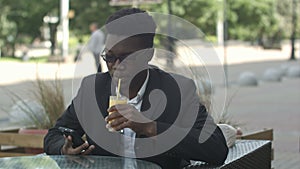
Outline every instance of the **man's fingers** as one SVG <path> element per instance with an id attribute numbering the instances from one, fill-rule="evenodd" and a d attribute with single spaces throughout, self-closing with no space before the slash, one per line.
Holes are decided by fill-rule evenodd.
<path id="1" fill-rule="evenodd" d="M 72 142 L 72 137 L 70 136 L 66 137 L 67 136 L 63 136 L 65 137 L 65 143 L 63 146 L 62 150 L 62 154 L 67 155 L 85 154 L 89 154 L 95 147 L 94 145 L 88 146 L 90 145 L 86 142 L 79 146 L 75 148 L 72 147 L 73 143 Z"/>
<path id="2" fill-rule="evenodd" d="M 86 142 L 81 145 L 73 149 L 73 153 L 76 154 L 78 154 L 83 153 L 81 152 L 89 147 L 89 144 Z"/>
<path id="3" fill-rule="evenodd" d="M 110 107 L 106 110 L 109 112 L 113 112 L 118 111 L 118 108 L 117 110 L 116 105 L 114 105 Z"/>
<path id="4" fill-rule="evenodd" d="M 146 117 L 140 112 L 137 109 L 130 105 L 122 104 L 118 104 L 120 105 L 115 105 L 116 108 L 120 114 L 126 118 L 131 121 L 143 123 L 149 122 L 153 121 L 151 120 Z"/>
<path id="5" fill-rule="evenodd" d="M 115 127 L 129 120 L 125 119 L 127 118 L 121 117 L 116 119 L 115 119 L 110 123 L 111 127 Z"/>
<path id="6" fill-rule="evenodd" d="M 118 112 L 112 112 L 105 118 L 106 122 L 113 120 L 117 118 L 122 117 L 122 115 Z"/>
<path id="7" fill-rule="evenodd" d="M 121 124 L 113 128 L 117 131 L 122 130 L 122 129 L 127 128 L 132 128 L 131 123 L 130 121 L 125 121 L 127 122 L 124 122 Z"/>
<path id="8" fill-rule="evenodd" d="M 131 109 L 127 109 L 125 110 L 114 112 L 112 112 L 105 118 L 106 122 L 116 119 L 116 118 L 125 117 L 128 119 L 132 118 L 132 117 L 134 114 Z"/>
<path id="9" fill-rule="evenodd" d="M 91 152 L 95 147 L 96 146 L 92 145 L 88 147 L 89 148 L 85 150 L 82 154 L 83 155 L 87 155 L 91 153 Z"/>
<path id="10" fill-rule="evenodd" d="M 72 140 L 71 136 L 65 136 L 64 134 L 65 142 L 62 148 L 61 153 L 65 155 L 69 154 L 73 154 L 72 151 L 73 147 L 72 149 Z"/>
<path id="11" fill-rule="evenodd" d="M 65 136 L 65 147 L 67 148 L 72 147 L 72 137 L 71 136 L 67 136 L 66 138 Z"/>

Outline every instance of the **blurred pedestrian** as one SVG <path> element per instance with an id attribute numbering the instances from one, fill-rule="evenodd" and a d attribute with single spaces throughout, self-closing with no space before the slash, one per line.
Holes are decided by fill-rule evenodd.
<path id="1" fill-rule="evenodd" d="M 101 67 L 100 60 L 99 55 L 100 57 L 100 52 L 102 52 L 104 46 L 104 42 L 105 36 L 103 32 L 99 29 L 97 23 L 91 23 L 89 28 L 91 32 L 91 37 L 88 43 L 88 49 L 92 52 L 95 59 L 96 69 L 99 71 L 97 72 L 101 72 Z"/>

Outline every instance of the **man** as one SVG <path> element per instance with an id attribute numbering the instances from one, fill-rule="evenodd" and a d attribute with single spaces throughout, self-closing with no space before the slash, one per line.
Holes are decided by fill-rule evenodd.
<path id="1" fill-rule="evenodd" d="M 109 72 L 89 76 L 83 79 L 81 86 L 76 97 L 54 127 L 50 130 L 45 138 L 44 149 L 47 154 L 87 154 L 111 156 L 123 156 L 142 159 L 153 162 L 164 168 L 177 169 L 189 164 L 189 160 L 199 160 L 218 165 L 222 164 L 226 158 L 228 151 L 224 137 L 221 131 L 216 125 L 206 111 L 205 107 L 200 104 L 193 81 L 181 76 L 167 73 L 153 66 L 147 65 L 154 55 L 153 42 L 156 26 L 153 18 L 144 11 L 136 8 L 119 10 L 107 19 L 106 26 L 108 32 L 106 47 L 101 55 L 106 62 Z M 87 142 L 73 149 L 72 145 L 72 138 L 63 136 L 57 129 L 61 126 L 75 129 L 80 135 L 87 134 Z M 125 96 L 129 99 L 128 104 L 118 105 L 108 107 L 109 95 L 120 95 Z M 138 168 L 135 163 L 125 160 L 123 165 L 130 168 Z M 119 132 L 109 133 L 106 128 L 112 128 Z"/>
<path id="2" fill-rule="evenodd" d="M 104 42 L 104 34 L 98 27 L 97 23 L 91 23 L 89 27 L 90 31 L 91 31 L 91 35 L 90 39 L 88 43 L 88 49 L 92 52 L 95 59 L 96 69 L 99 71 L 97 72 L 101 72 L 101 66 L 99 56 L 100 52 L 103 50 Z"/>

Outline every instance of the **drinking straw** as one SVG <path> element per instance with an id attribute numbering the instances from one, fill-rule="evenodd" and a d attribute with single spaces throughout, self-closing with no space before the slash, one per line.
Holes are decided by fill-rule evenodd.
<path id="1" fill-rule="evenodd" d="M 120 91 L 121 79 L 118 79 L 117 93 L 117 101 L 119 99 L 120 95 Z"/>

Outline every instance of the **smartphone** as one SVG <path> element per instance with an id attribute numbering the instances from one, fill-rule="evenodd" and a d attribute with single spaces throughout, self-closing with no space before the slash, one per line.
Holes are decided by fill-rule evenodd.
<path id="1" fill-rule="evenodd" d="M 64 127 L 60 127 L 58 128 L 66 137 L 70 136 L 72 137 L 72 141 L 73 143 L 72 147 L 75 148 L 81 145 L 85 142 L 77 132 L 72 129 Z"/>

